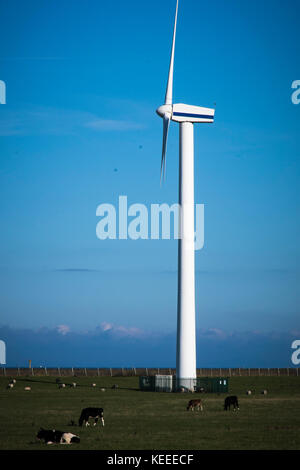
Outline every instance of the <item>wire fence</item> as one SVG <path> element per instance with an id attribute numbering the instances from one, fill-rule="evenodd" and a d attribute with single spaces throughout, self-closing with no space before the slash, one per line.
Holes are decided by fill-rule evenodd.
<path id="1" fill-rule="evenodd" d="M 39 376 L 72 377 L 121 377 L 144 376 L 153 376 L 158 374 L 163 375 L 176 375 L 176 369 L 172 368 L 88 368 L 78 368 L 74 367 L 68 368 L 53 367 L 25 368 L 20 367 L 10 368 L 2 367 L 0 370 L 0 376 Z M 232 377 L 239 376 L 243 377 L 266 376 L 298 376 L 298 372 L 299 368 L 293 368 L 203 368 L 197 369 L 197 377 Z"/>

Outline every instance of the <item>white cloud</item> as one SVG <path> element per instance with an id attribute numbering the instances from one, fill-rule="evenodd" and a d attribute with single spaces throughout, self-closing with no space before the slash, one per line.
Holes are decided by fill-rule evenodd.
<path id="1" fill-rule="evenodd" d="M 206 329 L 203 329 L 199 330 L 200 337 L 201 336 L 218 338 L 226 338 L 228 335 L 228 333 L 223 330 L 216 328 L 210 328 Z"/>
<path id="2" fill-rule="evenodd" d="M 145 128 L 145 126 L 141 124 L 136 122 L 120 120 L 100 119 L 95 119 L 91 121 L 90 121 L 85 124 L 85 127 L 98 131 L 120 131 L 137 130 Z"/>
<path id="3" fill-rule="evenodd" d="M 136 337 L 140 337 L 144 335 L 145 333 L 144 331 L 138 328 L 134 327 L 125 327 L 121 325 L 114 325 L 110 323 L 104 322 L 102 322 L 100 326 L 101 330 L 104 331 L 109 331 L 116 335 L 121 336 Z"/>
<path id="4" fill-rule="evenodd" d="M 14 110 L 10 109 L 4 110 L 0 117 L 0 136 L 23 135 L 69 135 L 76 134 L 83 131 L 84 129 L 97 132 L 114 131 L 129 131 L 141 129 L 146 127 L 140 123 L 129 120 L 110 119 L 106 119 L 89 112 L 76 110 L 40 107 L 38 108 L 31 108 Z"/>
<path id="5" fill-rule="evenodd" d="M 56 328 L 57 332 L 60 334 L 65 335 L 70 332 L 70 327 L 66 325 L 58 325 Z"/>
<path id="6" fill-rule="evenodd" d="M 109 323 L 105 322 L 103 322 L 102 321 L 101 326 L 102 331 L 107 331 L 112 329 L 113 327 L 113 325 Z"/>

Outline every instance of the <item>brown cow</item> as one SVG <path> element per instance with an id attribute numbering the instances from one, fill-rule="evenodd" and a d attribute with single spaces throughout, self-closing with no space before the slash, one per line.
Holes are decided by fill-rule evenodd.
<path id="1" fill-rule="evenodd" d="M 190 410 L 190 408 L 193 412 L 196 407 L 198 409 L 198 412 L 200 408 L 202 412 L 203 410 L 203 403 L 201 399 L 192 399 L 194 400 L 190 400 L 187 407 L 187 410 Z"/>

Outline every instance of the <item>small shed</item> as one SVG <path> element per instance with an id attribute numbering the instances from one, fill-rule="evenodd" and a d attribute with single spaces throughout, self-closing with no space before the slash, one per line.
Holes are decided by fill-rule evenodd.
<path id="1" fill-rule="evenodd" d="M 228 377 L 198 377 L 195 391 L 197 392 L 210 393 L 228 393 L 229 381 Z"/>
<path id="2" fill-rule="evenodd" d="M 173 376 L 171 375 L 156 375 L 154 376 L 140 376 L 139 379 L 139 386 L 141 390 L 147 391 L 168 392 L 172 392 L 173 390 Z"/>

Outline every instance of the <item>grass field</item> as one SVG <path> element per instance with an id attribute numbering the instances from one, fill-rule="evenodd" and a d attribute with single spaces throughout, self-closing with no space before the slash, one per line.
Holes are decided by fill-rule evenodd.
<path id="1" fill-rule="evenodd" d="M 79 385 L 75 388 L 59 389 L 54 377 L 16 377 L 17 382 L 12 390 L 5 389 L 11 377 L 0 378 L 0 449 L 11 450 L 59 449 L 63 451 L 82 450 L 215 450 L 250 450 L 254 449 L 277 450 L 300 449 L 300 377 L 232 377 L 229 382 L 229 394 L 237 394 L 240 404 L 240 411 L 223 411 L 224 395 L 210 394 L 182 394 L 142 392 L 138 390 L 138 377 L 124 377 L 66 378 L 60 380 L 70 383 L 74 381 Z M 40 427 L 72 432 L 79 435 L 81 439 L 80 444 L 48 446 L 35 440 L 35 436 Z M 77 423 L 82 407 L 95 406 L 104 407 L 105 427 L 100 426 L 83 428 L 69 425 L 72 419 Z M 188 400 L 200 396 L 204 402 L 204 412 L 187 412 L 186 407 Z M 252 396 L 245 395 L 248 389 L 256 391 Z M 30 386 L 32 391 L 24 391 L 24 386 Z M 268 391 L 267 395 L 260 394 L 263 389 Z M 97 384 L 96 388 L 91 387 L 92 382 Z M 118 389 L 110 388 L 117 383 Z"/>

